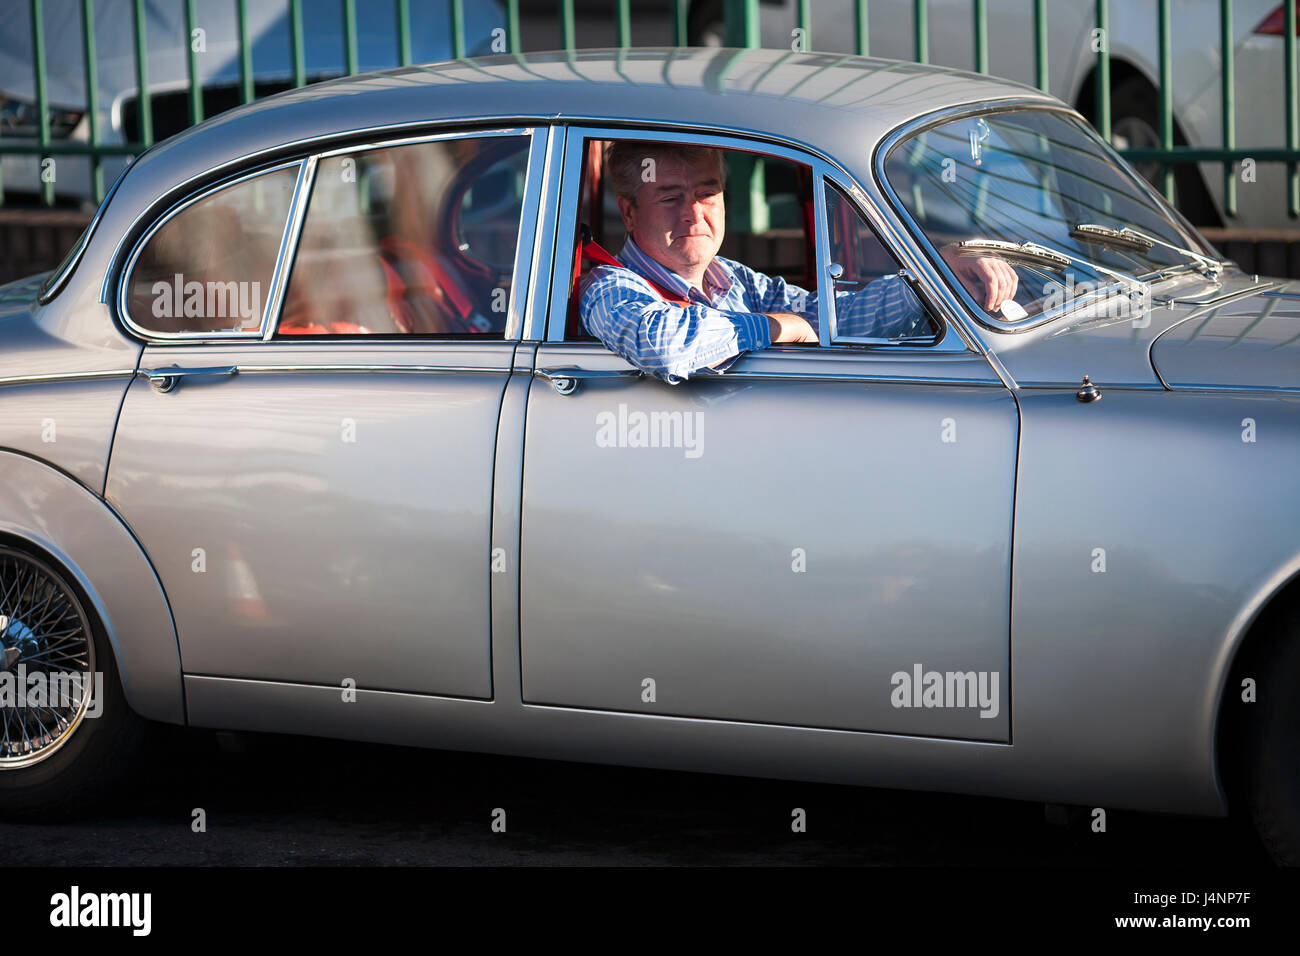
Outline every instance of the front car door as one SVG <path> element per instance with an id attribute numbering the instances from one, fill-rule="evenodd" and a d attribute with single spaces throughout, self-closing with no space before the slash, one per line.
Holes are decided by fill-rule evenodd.
<path id="1" fill-rule="evenodd" d="M 627 361 L 565 328 L 572 285 L 572 246 L 558 247 L 550 319 L 527 402 L 520 570 L 522 689 L 528 704 L 698 718 L 997 741 L 1009 741 L 1009 604 L 1011 525 L 1018 426 L 1016 403 L 986 362 L 953 326 L 937 320 L 928 341 L 856 338 L 839 329 L 830 296 L 819 297 L 820 345 L 775 347 L 747 354 L 723 375 L 697 375 L 675 386 L 639 375 Z M 815 203 L 817 284 L 851 291 L 888 259 L 864 213 L 869 203 L 834 166 L 790 150 L 711 136 L 637 131 L 635 137 L 757 151 L 809 174 Z M 630 136 L 626 130 L 569 129 L 558 236 L 576 236 L 589 141 Z"/>
<path id="2" fill-rule="evenodd" d="M 433 135 L 332 150 L 216 188 L 165 218 L 143 238 L 124 273 L 119 306 L 128 325 L 146 340 L 140 375 L 125 397 L 111 459 L 106 495 L 152 556 L 174 612 L 185 673 L 366 688 L 484 699 L 491 698 L 489 564 L 493 464 L 499 409 L 512 363 L 529 271 L 546 129 L 503 129 Z"/>

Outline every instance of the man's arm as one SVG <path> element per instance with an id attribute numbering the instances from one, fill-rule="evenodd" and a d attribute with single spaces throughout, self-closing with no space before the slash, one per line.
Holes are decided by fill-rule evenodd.
<path id="1" fill-rule="evenodd" d="M 585 328 L 608 348 L 642 370 L 673 384 L 705 369 L 721 365 L 748 350 L 764 348 L 773 341 L 771 320 L 765 314 L 721 311 L 702 304 L 679 305 L 662 300 L 644 280 L 629 271 L 598 266 L 580 294 L 580 309 Z"/>

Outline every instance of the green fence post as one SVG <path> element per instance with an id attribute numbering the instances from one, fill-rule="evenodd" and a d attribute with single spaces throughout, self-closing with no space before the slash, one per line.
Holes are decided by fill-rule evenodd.
<path id="1" fill-rule="evenodd" d="M 507 0 L 507 17 L 508 51 L 513 54 L 519 54 L 522 50 L 522 37 L 519 16 L 519 0 Z"/>
<path id="2" fill-rule="evenodd" d="M 974 0 L 974 21 L 975 63 L 976 73 L 989 73 L 989 61 L 987 27 L 987 0 Z"/>
<path id="3" fill-rule="evenodd" d="M 796 11 L 796 26 L 802 33 L 802 41 L 799 49 L 804 52 L 812 50 L 811 27 L 811 17 L 810 0 L 799 0 Z"/>
<path id="4" fill-rule="evenodd" d="M 674 41 L 674 45 L 678 47 L 684 47 L 688 45 L 689 38 L 688 21 L 688 0 L 673 0 Z"/>
<path id="5" fill-rule="evenodd" d="M 725 0 L 724 13 L 726 45 L 730 47 L 757 48 L 760 44 L 760 17 L 758 0 Z"/>
<path id="6" fill-rule="evenodd" d="M 413 58 L 411 38 L 410 8 L 409 0 L 396 0 L 397 42 L 399 65 L 404 67 L 410 65 Z"/>
<path id="7" fill-rule="evenodd" d="M 914 0 L 915 61 L 923 64 L 928 62 L 928 19 L 927 4 L 926 0 Z"/>
<path id="8" fill-rule="evenodd" d="M 47 205 L 54 205 L 54 182 L 46 180 L 44 164 L 50 145 L 50 135 L 43 21 L 43 5 L 41 0 L 31 0 L 30 6 L 33 47 L 33 57 L 38 129 L 38 143 L 40 151 L 38 158 L 38 165 L 42 198 Z"/>
<path id="9" fill-rule="evenodd" d="M 1050 92 L 1046 0 L 1035 0 L 1034 17 L 1036 74 L 1036 84 L 1043 92 Z"/>
<path id="10" fill-rule="evenodd" d="M 464 9 L 462 0 L 452 0 L 451 9 L 451 34 L 453 46 L 453 55 L 455 59 L 465 58 L 465 30 Z"/>
<path id="11" fill-rule="evenodd" d="M 185 0 L 185 19 L 187 55 L 187 66 L 189 86 L 189 106 L 191 125 L 196 125 L 203 121 L 204 115 L 201 88 L 198 71 L 197 54 L 194 43 L 195 18 L 195 9 L 194 0 Z"/>
<path id="12" fill-rule="evenodd" d="M 1095 41 L 1097 47 L 1096 88 L 1098 130 L 1105 140 L 1110 141 L 1111 135 L 1110 69 L 1108 47 L 1108 9 L 1107 0 L 1096 0 L 1096 27 L 1099 32 Z"/>
<path id="13" fill-rule="evenodd" d="M 630 0 L 617 0 L 616 9 L 616 16 L 618 41 L 617 46 L 625 49 L 631 46 L 630 27 Z"/>
<path id="14" fill-rule="evenodd" d="M 1286 75 L 1285 88 L 1287 148 L 1291 157 L 1287 163 L 1287 181 L 1288 215 L 1293 218 L 1300 216 L 1300 171 L 1295 158 L 1300 151 L 1300 127 L 1297 123 L 1297 85 L 1296 34 L 1297 26 L 1296 5 L 1287 1 L 1284 5 L 1284 59 Z"/>
<path id="15" fill-rule="evenodd" d="M 248 36 L 247 19 L 247 0 L 237 0 L 237 22 L 239 53 L 239 60 L 241 95 L 241 102 L 246 104 L 251 102 L 254 98 L 254 88 L 252 64 L 252 51 Z"/>
<path id="16" fill-rule="evenodd" d="M 358 48 L 356 30 L 356 5 L 355 0 L 343 0 L 343 19 L 345 54 L 345 71 L 350 77 L 358 72 Z"/>
<path id="17" fill-rule="evenodd" d="M 1158 11 L 1160 91 L 1158 104 L 1161 144 L 1161 148 L 1168 153 L 1173 150 L 1172 81 L 1171 29 L 1170 0 L 1159 0 Z M 1172 204 L 1175 200 L 1174 183 L 1174 171 L 1168 162 L 1162 164 L 1162 190 L 1166 199 Z"/>
<path id="18" fill-rule="evenodd" d="M 294 87 L 299 88 L 305 85 L 304 23 L 303 21 L 302 0 L 290 0 L 290 36 Z"/>
<path id="19" fill-rule="evenodd" d="M 101 162 L 98 114 L 98 92 L 93 0 L 82 0 L 83 49 L 85 62 L 87 111 L 89 142 L 91 150 L 91 186 L 96 203 L 102 201 L 104 189 Z"/>
<path id="20" fill-rule="evenodd" d="M 855 51 L 858 56 L 869 56 L 869 32 L 867 0 L 856 0 L 854 8 L 855 16 Z"/>
<path id="21" fill-rule="evenodd" d="M 1232 11 L 1231 0 L 1220 0 L 1221 72 L 1221 100 L 1222 146 L 1229 151 L 1235 147 L 1235 74 Z M 1224 211 L 1226 216 L 1235 217 L 1237 213 L 1237 184 L 1233 161 L 1225 159 L 1223 166 Z"/>
<path id="22" fill-rule="evenodd" d="M 145 6 L 145 0 L 134 0 L 133 9 L 136 72 L 138 91 L 137 99 L 140 122 L 139 134 L 142 145 L 146 150 L 153 145 L 152 104 L 148 78 L 148 63 Z"/>
<path id="23" fill-rule="evenodd" d="M 563 0 L 561 7 L 562 47 L 567 51 L 571 51 L 576 47 L 575 30 L 574 0 Z"/>

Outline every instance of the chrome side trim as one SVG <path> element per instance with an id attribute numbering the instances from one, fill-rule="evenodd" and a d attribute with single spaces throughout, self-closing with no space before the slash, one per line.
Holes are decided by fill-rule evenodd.
<path id="1" fill-rule="evenodd" d="M 301 183 L 301 160 L 295 160 L 247 172 L 234 178 L 215 184 L 171 207 L 153 223 L 145 233 L 136 241 L 128 258 L 118 277 L 117 292 L 117 305 L 118 315 L 122 322 L 135 336 L 148 342 L 159 341 L 191 341 L 197 337 L 216 340 L 258 340 L 262 338 L 267 314 L 265 305 L 261 323 L 256 330 L 225 332 L 183 333 L 166 333 L 150 331 L 140 326 L 131 318 L 127 307 L 129 281 L 137 260 L 154 234 L 173 218 L 190 206 L 220 191 L 261 176 L 295 167 L 300 167 L 298 183 Z M 284 227 L 286 231 L 292 216 L 292 200 Z M 282 230 L 281 251 L 284 242 Z"/>
<path id="2" fill-rule="evenodd" d="M 290 266 L 296 253 L 310 196 L 314 185 L 318 157 L 310 155 L 302 165 L 290 205 L 289 222 L 280 246 L 263 317 L 261 338 L 265 341 L 272 337 L 278 324 L 282 304 L 289 278 Z"/>
<path id="3" fill-rule="evenodd" d="M 776 381 L 803 381 L 811 383 L 831 382 L 940 385 L 1004 388 L 1001 381 L 946 378 L 922 376 L 905 376 L 864 373 L 859 374 L 802 372 L 765 372 L 740 370 L 721 373 L 696 373 L 689 381 L 741 379 Z M 637 369 L 602 370 L 573 367 L 547 367 L 534 369 L 534 375 L 552 382 L 602 379 L 606 380 L 617 379 L 642 380 L 651 378 Z M 1077 383 L 1070 387 L 1077 389 Z"/>
<path id="4" fill-rule="evenodd" d="M 134 368 L 113 370 L 61 373 L 53 373 L 23 376 L 13 376 L 0 378 L 0 386 L 7 385 L 34 384 L 54 382 L 60 382 L 134 377 L 136 372 Z"/>
<path id="5" fill-rule="evenodd" d="M 249 365 L 240 364 L 232 367 L 237 374 L 252 373 L 297 372 L 363 372 L 432 373 L 440 372 L 457 373 L 478 373 L 510 375 L 511 367 L 455 366 L 379 364 L 321 364 L 317 365 L 291 364 Z"/>

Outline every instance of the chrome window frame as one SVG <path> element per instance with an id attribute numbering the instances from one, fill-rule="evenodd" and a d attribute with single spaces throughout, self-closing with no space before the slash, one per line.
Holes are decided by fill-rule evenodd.
<path id="1" fill-rule="evenodd" d="M 757 153 L 804 165 L 812 170 L 816 221 L 819 233 L 814 251 L 820 291 L 833 288 L 829 283 L 829 247 L 824 190 L 825 181 L 834 182 L 857 202 L 858 208 L 892 259 L 907 262 L 889 233 L 879 227 L 884 217 L 850 174 L 821 153 L 800 144 L 744 131 L 697 132 L 695 127 L 666 127 L 662 125 L 597 125 L 575 119 L 566 125 L 559 215 L 555 236 L 550 302 L 543 339 L 547 344 L 567 343 L 564 336 L 572 278 L 572 258 L 566 254 L 564 263 L 560 263 L 561 243 L 576 233 L 581 183 L 584 150 L 582 143 L 588 139 L 633 139 L 709 146 Z M 832 339 L 833 311 L 825 294 L 818 294 L 819 350 L 865 355 L 877 351 L 917 353 L 979 353 L 965 329 L 934 307 L 916 290 L 932 316 L 942 325 L 942 334 L 934 344 L 924 345 L 876 340 L 854 342 L 851 338 Z"/>
<path id="2" fill-rule="evenodd" d="M 260 340 L 267 326 L 270 306 L 276 290 L 274 284 L 280 268 L 287 230 L 291 227 L 298 198 L 303 186 L 303 175 L 306 159 L 295 159 L 248 171 L 207 187 L 173 205 L 157 218 L 135 243 L 121 270 L 118 281 L 117 310 L 122 323 L 137 336 L 150 342 L 182 342 L 207 341 L 228 342 L 232 340 Z M 138 259 L 154 235 L 173 218 L 191 206 L 219 192 L 257 178 L 294 167 L 299 168 L 282 232 L 277 260 L 272 269 L 271 288 L 264 303 L 262 317 L 257 329 L 220 332 L 216 331 L 170 333 L 147 330 L 131 317 L 128 307 L 130 279 Z"/>
<path id="3" fill-rule="evenodd" d="M 1059 113 L 1082 123 L 1085 128 L 1095 131 L 1085 118 L 1071 107 L 1030 97 L 1012 97 L 979 104 L 963 104 L 934 111 L 908 121 L 892 130 L 881 139 L 875 148 L 872 165 L 877 187 L 893 208 L 895 214 L 927 261 L 960 305 L 965 317 L 978 324 L 980 328 L 999 333 L 1012 334 L 1039 328 L 1084 304 L 1110 297 L 1108 292 L 1091 292 L 1079 297 L 1075 302 L 1038 315 L 1015 321 L 991 320 L 951 270 L 901 199 L 886 175 L 885 166 L 891 152 L 906 139 L 932 128 L 965 118 L 1029 111 Z M 1200 244 L 1206 244 L 1203 236 L 1116 152 L 1113 147 L 1097 134 L 1104 156 L 1145 195 L 1173 211 L 1176 225 Z"/>
<path id="4" fill-rule="evenodd" d="M 306 155 L 238 173 L 206 187 L 167 208 L 136 240 L 118 273 L 117 311 L 124 326 L 149 345 L 223 343 L 234 341 L 272 342 L 278 325 L 320 160 L 378 149 L 454 139 L 517 136 L 529 137 L 527 166 L 506 321 L 501 337 L 410 335 L 379 340 L 385 342 L 516 342 L 528 307 L 530 283 L 535 277 L 535 256 L 529 263 L 521 263 L 521 250 L 533 248 L 538 237 L 539 202 L 546 176 L 552 130 L 544 121 L 526 124 L 488 125 L 466 130 L 461 122 L 453 129 L 442 128 L 333 147 L 314 139 L 322 147 Z M 190 205 L 221 190 L 255 177 L 296 166 L 300 167 L 259 328 L 234 332 L 198 332 L 164 333 L 146 330 L 131 318 L 127 306 L 129 280 L 137 259 L 155 232 Z M 370 335 L 341 335 L 293 341 L 297 346 L 326 345 L 335 342 L 377 341 Z M 364 136 L 365 131 L 331 134 L 327 140 Z"/>

